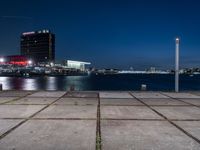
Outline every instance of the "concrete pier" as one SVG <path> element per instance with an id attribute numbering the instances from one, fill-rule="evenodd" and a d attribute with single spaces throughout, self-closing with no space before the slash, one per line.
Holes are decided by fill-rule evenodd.
<path id="1" fill-rule="evenodd" d="M 150 150 L 200 150 L 200 92 L 186 92 L 182 93 L 166 92 L 147 92 L 125 91 L 121 92 L 111 91 L 66 92 L 60 91 L 0 91 L 0 150 L 90 150 Z"/>

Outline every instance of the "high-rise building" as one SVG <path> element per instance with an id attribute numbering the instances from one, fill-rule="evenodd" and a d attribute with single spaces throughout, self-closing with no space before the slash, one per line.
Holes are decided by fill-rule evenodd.
<path id="1" fill-rule="evenodd" d="M 54 61 L 55 59 L 55 35 L 53 34 L 48 30 L 42 30 L 40 31 L 35 31 L 22 33 L 21 38 L 21 54 L 38 63 L 39 62 L 47 62 Z"/>

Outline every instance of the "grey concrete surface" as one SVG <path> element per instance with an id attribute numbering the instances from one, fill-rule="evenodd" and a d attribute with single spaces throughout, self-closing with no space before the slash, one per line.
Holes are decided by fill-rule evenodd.
<path id="1" fill-rule="evenodd" d="M 13 100 L 14 100 L 20 97 L 0 97 L 0 104 Z"/>
<path id="2" fill-rule="evenodd" d="M 32 120 L 27 122 L 21 126 L 4 138 L 4 139 L 0 140 L 0 149 L 3 150 L 95 150 L 96 142 L 95 140 L 96 136 L 96 121 L 90 120 L 85 121 L 81 120 Z"/>
<path id="3" fill-rule="evenodd" d="M 69 97 L 84 98 L 98 98 L 98 92 L 84 92 L 78 91 L 80 92 L 69 92 L 63 97 Z"/>
<path id="4" fill-rule="evenodd" d="M 104 99 L 106 98 L 102 99 L 101 99 L 100 103 L 102 104 L 100 105 L 145 105 L 143 104 L 139 101 L 136 99 L 132 98 L 128 99 L 129 98 L 124 99 L 120 98 L 122 99 L 116 98 L 113 99 L 109 98 Z"/>
<path id="5" fill-rule="evenodd" d="M 98 99 L 96 98 L 62 98 L 58 100 L 55 104 L 60 104 L 60 105 L 64 104 L 71 105 L 97 105 L 98 103 Z"/>
<path id="6" fill-rule="evenodd" d="M 67 92 L 59 91 L 54 92 L 56 91 L 39 91 L 37 92 L 32 94 L 27 97 L 54 97 L 52 98 L 56 97 L 61 97 L 62 96 Z"/>
<path id="7" fill-rule="evenodd" d="M 188 103 L 195 105 L 200 106 L 200 99 L 192 99 L 186 98 L 188 99 L 179 99 L 181 100 Z"/>
<path id="8" fill-rule="evenodd" d="M 33 93 L 33 91 L 4 91 L 0 92 L 0 97 L 20 97 L 25 96 L 29 94 Z"/>
<path id="9" fill-rule="evenodd" d="M 42 98 L 44 97 L 39 98 L 33 97 L 24 97 L 26 98 L 22 98 L 18 100 L 14 101 L 12 101 L 6 104 L 49 104 L 56 100 L 58 98 L 52 98 L 48 97 L 44 98 L 46 97 Z"/>
<path id="10" fill-rule="evenodd" d="M 22 121 L 24 120 L 6 120 L 0 119 L 0 136 L 5 133 L 5 132 L 9 130 L 18 124 Z"/>
<path id="11" fill-rule="evenodd" d="M 195 95 L 200 96 L 200 91 L 190 91 L 190 93 Z"/>
<path id="12" fill-rule="evenodd" d="M 168 107 L 160 107 L 154 106 L 156 107 L 152 107 L 156 110 L 165 116 L 169 119 L 200 119 L 200 108 L 188 106 L 178 107 L 174 106 Z"/>
<path id="13" fill-rule="evenodd" d="M 84 92 L 80 91 L 76 92 L 50 91 L 4 91 L 0 93 L 0 103 L 17 97 L 18 99 L 11 102 L 0 104 L 0 150 L 64 150 L 96 150 L 96 139 L 99 139 L 97 132 L 100 133 L 102 144 L 102 150 L 200 150 L 200 106 L 196 107 L 181 101 L 184 101 L 195 105 L 199 105 L 200 96 L 200 92 L 175 93 L 165 92 L 131 92 L 120 92 L 114 91 L 94 92 L 90 91 Z M 167 116 L 168 120 L 161 116 Z M 169 122 L 173 121 L 177 126 Z M 164 95 L 166 94 L 174 98 L 172 98 Z M 100 99 L 100 106 L 97 104 Z M 23 124 L 18 124 L 23 120 Z M 157 112 L 150 109 L 154 108 Z M 145 102 L 145 105 L 139 101 Z M 31 116 L 36 113 L 37 112 L 36 116 Z M 56 100 L 56 103 L 51 103 Z M 100 114 L 97 114 L 97 109 Z"/>
<path id="14" fill-rule="evenodd" d="M 200 121 L 175 121 L 173 122 L 179 126 L 192 135 L 197 138 L 200 139 Z"/>
<path id="15" fill-rule="evenodd" d="M 107 121 L 101 121 L 101 127 L 102 145 L 102 149 L 105 150 L 199 150 L 200 146 L 198 143 L 167 122 L 165 121 L 115 121 L 110 121 L 105 120 Z"/>
<path id="16" fill-rule="evenodd" d="M 140 100 L 149 105 L 164 105 L 168 106 L 173 105 L 190 105 L 188 104 L 174 99 L 167 98 L 169 99 L 163 98 L 165 99 L 161 98 L 163 99 L 159 98 L 152 98 L 154 99 L 150 98 L 146 98 L 144 99 L 140 99 Z"/>
<path id="17" fill-rule="evenodd" d="M 41 112 L 37 115 L 36 114 L 35 118 L 91 118 L 96 119 L 97 113 L 97 106 L 93 105 L 82 106 L 60 105 L 53 105 L 51 106 L 50 106 Z"/>
<path id="18" fill-rule="evenodd" d="M 101 117 L 104 118 L 122 119 L 162 119 L 162 118 L 150 109 L 148 107 L 144 106 L 101 106 Z"/>
<path id="19" fill-rule="evenodd" d="M 170 98 L 158 92 L 131 92 L 133 95 L 134 96 L 137 98 Z"/>
<path id="20" fill-rule="evenodd" d="M 134 98 L 127 92 L 99 92 L 100 98 Z"/>
<path id="21" fill-rule="evenodd" d="M 43 108 L 45 106 L 39 105 L 0 105 L 0 118 L 26 118 L 32 115 Z"/>
<path id="22" fill-rule="evenodd" d="M 197 94 L 185 93 L 180 93 L 166 92 L 161 92 L 164 94 L 170 97 L 175 98 L 200 98 L 200 96 L 196 95 Z"/>

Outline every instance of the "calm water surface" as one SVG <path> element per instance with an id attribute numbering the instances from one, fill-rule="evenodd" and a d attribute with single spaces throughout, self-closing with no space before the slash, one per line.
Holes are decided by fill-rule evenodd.
<path id="1" fill-rule="evenodd" d="M 170 91 L 174 89 L 174 75 L 159 75 L 125 74 L 117 75 L 101 75 L 79 76 L 60 76 L 54 77 L 50 76 L 38 77 L 0 77 L 0 81 L 3 85 L 3 90 L 68 90 L 72 84 L 74 85 L 76 90 L 140 90 L 141 84 L 146 84 L 149 91 L 150 90 L 155 91 L 159 90 Z M 180 75 L 180 90 L 200 90 L 200 75 L 195 75 L 192 77 L 188 75 Z"/>

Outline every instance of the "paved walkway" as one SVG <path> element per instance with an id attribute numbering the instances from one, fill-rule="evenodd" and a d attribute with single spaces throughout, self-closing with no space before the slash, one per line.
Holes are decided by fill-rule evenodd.
<path id="1" fill-rule="evenodd" d="M 103 150 L 200 150 L 200 92 L 180 93 L 154 92 L 65 92 L 59 91 L 55 92 L 39 91 L 4 91 L 0 93 L 0 150 L 96 150 L 94 149 Z"/>

